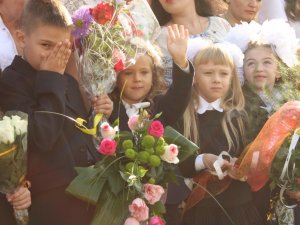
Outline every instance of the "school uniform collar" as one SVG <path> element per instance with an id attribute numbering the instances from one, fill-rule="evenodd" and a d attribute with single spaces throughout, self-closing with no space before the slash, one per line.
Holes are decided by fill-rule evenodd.
<path id="1" fill-rule="evenodd" d="M 200 96 L 199 95 L 199 100 L 200 104 L 197 111 L 198 114 L 204 114 L 206 111 L 211 110 L 216 110 L 220 112 L 223 112 L 223 109 L 220 104 L 221 104 L 221 99 L 217 99 L 216 101 L 209 103 L 203 98 Z"/>
<path id="2" fill-rule="evenodd" d="M 131 116 L 136 115 L 139 113 L 139 109 L 142 108 L 146 108 L 150 106 L 150 102 L 141 102 L 133 104 L 131 104 L 131 105 L 123 100 L 122 101 L 122 102 L 125 108 L 127 116 L 130 118 Z"/>

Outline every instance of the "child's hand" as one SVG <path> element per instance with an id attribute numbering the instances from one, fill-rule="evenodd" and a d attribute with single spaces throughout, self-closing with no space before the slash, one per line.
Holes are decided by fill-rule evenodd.
<path id="1" fill-rule="evenodd" d="M 287 189 L 287 194 L 290 198 L 295 199 L 299 202 L 300 202 L 300 191 L 296 192 L 295 192 L 288 190 Z"/>
<path id="2" fill-rule="evenodd" d="M 213 165 L 216 160 L 218 160 L 218 156 L 213 154 L 203 154 L 203 162 L 206 168 L 212 171 L 216 171 L 215 170 Z M 225 170 L 227 170 L 231 168 L 233 166 L 226 160 L 224 160 L 224 163 L 221 169 L 224 171 Z"/>
<path id="3" fill-rule="evenodd" d="M 15 193 L 9 194 L 6 195 L 7 201 L 11 203 L 14 208 L 14 209 L 18 210 L 27 209 L 31 204 L 31 195 L 29 189 L 26 187 L 21 186 Z"/>
<path id="4" fill-rule="evenodd" d="M 102 96 L 94 97 L 91 99 L 93 108 L 96 113 L 102 113 L 107 116 L 109 117 L 111 114 L 113 110 L 113 103 L 109 97 L 108 95 L 100 95 Z"/>
<path id="5" fill-rule="evenodd" d="M 177 24 L 172 24 L 174 25 L 168 26 L 168 41 L 167 39 L 168 50 L 173 59 L 174 62 L 181 68 L 185 68 L 188 66 L 187 55 L 187 49 L 188 43 L 189 33 L 187 29 L 185 29 L 183 25 L 178 26 Z"/>
<path id="6" fill-rule="evenodd" d="M 56 72 L 62 74 L 64 74 L 71 52 L 70 45 L 71 45 L 69 40 L 65 40 L 64 42 L 61 42 L 57 44 L 51 52 L 47 55 L 42 55 L 42 61 L 40 69 L 42 70 L 46 70 Z"/>

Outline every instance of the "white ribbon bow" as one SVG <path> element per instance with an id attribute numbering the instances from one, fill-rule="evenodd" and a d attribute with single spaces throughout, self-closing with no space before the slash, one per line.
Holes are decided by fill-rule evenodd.
<path id="1" fill-rule="evenodd" d="M 139 113 L 139 109 L 144 108 L 146 108 L 150 106 L 150 102 L 142 102 L 130 105 L 128 103 L 124 102 L 123 103 L 126 110 L 126 112 L 129 118 L 134 115 L 138 114 Z"/>

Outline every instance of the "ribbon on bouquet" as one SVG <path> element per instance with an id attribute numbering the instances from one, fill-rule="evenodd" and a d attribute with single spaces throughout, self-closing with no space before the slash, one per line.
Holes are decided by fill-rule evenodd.
<path id="1" fill-rule="evenodd" d="M 103 114 L 101 113 L 99 113 L 95 115 L 93 122 L 93 126 L 92 128 L 88 128 L 83 124 L 86 123 L 87 123 L 87 121 L 81 118 L 76 118 L 76 121 L 75 126 L 83 132 L 90 135 L 96 135 L 97 131 L 97 127 L 101 120 L 102 120 L 103 116 Z"/>
<path id="2" fill-rule="evenodd" d="M 35 113 L 39 113 L 52 114 L 64 117 L 74 122 L 76 127 L 82 131 L 83 132 L 90 135 L 96 135 L 97 129 L 97 127 L 100 121 L 102 120 L 103 114 L 98 113 L 98 114 L 95 115 L 93 122 L 93 127 L 91 128 L 86 127 L 84 124 L 88 122 L 87 121 L 81 118 L 77 118 L 75 119 L 69 116 L 59 113 L 47 111 L 35 111 Z"/>
<path id="3" fill-rule="evenodd" d="M 283 185 L 281 188 L 279 197 L 280 199 L 280 200 L 284 206 L 291 209 L 296 207 L 297 205 L 298 204 L 290 205 L 290 206 L 285 204 L 284 201 L 284 196 L 283 198 L 284 193 L 287 188 L 288 180 L 283 179 L 286 177 L 288 178 L 286 179 L 290 179 L 289 176 L 288 169 L 290 162 L 290 161 L 292 154 L 294 151 L 299 140 L 300 134 L 300 129 L 296 129 L 292 137 L 292 140 L 288 150 L 288 153 L 283 167 L 282 172 L 280 176 L 280 180 L 285 183 Z"/>
<path id="4" fill-rule="evenodd" d="M 1 153 L 0 152 L 0 157 L 4 156 L 10 153 L 11 152 L 15 151 L 17 148 L 17 146 L 13 145 L 15 146 L 13 146 L 9 149 Z"/>
<path id="5" fill-rule="evenodd" d="M 223 166 L 225 162 L 223 156 L 227 156 L 229 159 L 229 163 L 233 166 L 236 160 L 232 158 L 228 152 L 224 151 L 222 151 L 220 155 L 219 155 L 217 160 L 213 163 L 213 166 L 215 170 L 216 175 L 217 175 L 219 180 L 225 179 L 223 178 L 228 175 L 228 174 L 227 170 L 223 171 L 222 170 L 222 166 Z"/>

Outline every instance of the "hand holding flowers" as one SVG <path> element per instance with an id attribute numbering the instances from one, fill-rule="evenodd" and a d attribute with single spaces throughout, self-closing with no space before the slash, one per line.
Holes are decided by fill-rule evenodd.
<path id="1" fill-rule="evenodd" d="M 17 224 L 24 225 L 28 225 L 28 214 L 27 209 L 31 203 L 31 199 L 29 189 L 22 186 L 25 181 L 26 168 L 27 160 L 27 127 L 28 123 L 26 114 L 19 112 L 7 112 L 5 116 L 1 118 L 0 123 L 0 171 L 1 169 L 0 178 L 0 192 L 6 194 L 8 200 L 14 207 L 15 211 L 15 217 L 17 221 Z"/>

